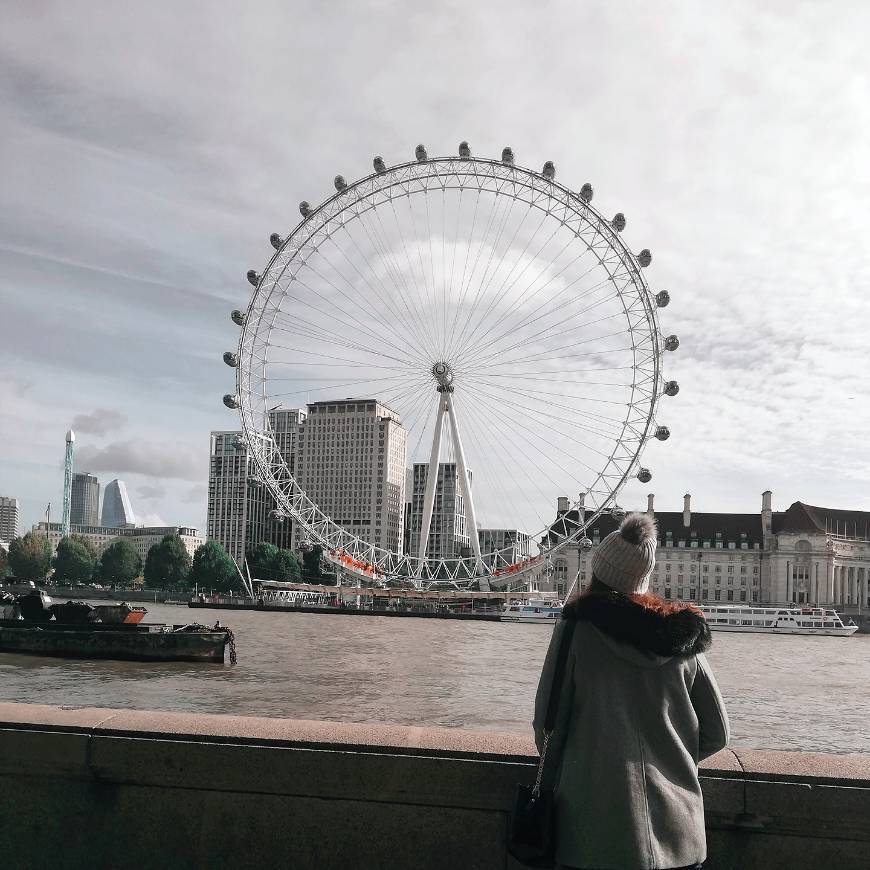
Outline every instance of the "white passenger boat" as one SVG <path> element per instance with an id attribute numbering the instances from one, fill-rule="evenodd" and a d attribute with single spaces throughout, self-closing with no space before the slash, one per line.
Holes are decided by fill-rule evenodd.
<path id="1" fill-rule="evenodd" d="M 554 625 L 561 615 L 562 609 L 562 601 L 550 599 L 530 599 L 520 603 L 508 603 L 500 615 L 500 621 L 547 624 Z"/>
<path id="2" fill-rule="evenodd" d="M 745 605 L 706 605 L 700 607 L 711 630 L 726 631 L 784 634 L 839 636 L 850 636 L 858 630 L 858 626 L 851 622 L 846 626 L 835 610 L 823 608 L 764 607 Z"/>

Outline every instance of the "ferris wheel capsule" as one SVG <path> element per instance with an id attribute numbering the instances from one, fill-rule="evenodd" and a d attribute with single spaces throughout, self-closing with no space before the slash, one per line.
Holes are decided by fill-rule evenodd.
<path id="1" fill-rule="evenodd" d="M 625 229 L 626 225 L 626 219 L 623 213 L 617 213 L 611 221 L 611 225 L 617 232 L 621 232 Z"/>
<path id="2" fill-rule="evenodd" d="M 505 147 L 502 152 L 501 160 L 504 164 L 514 166 L 514 153 L 510 147 Z"/>
<path id="3" fill-rule="evenodd" d="M 658 440 L 663 441 L 667 440 L 670 436 L 670 429 L 666 426 L 657 426 L 654 433 L 654 437 Z"/>
<path id="4" fill-rule="evenodd" d="M 303 218 L 308 218 L 312 211 L 309 203 L 303 200 L 299 205 L 299 211 Z"/>
<path id="5" fill-rule="evenodd" d="M 269 518 L 274 522 L 279 523 L 283 523 L 285 516 L 282 512 L 276 509 L 269 510 Z"/>
<path id="6" fill-rule="evenodd" d="M 238 409 L 239 403 L 237 399 L 234 395 L 230 394 L 225 394 L 223 397 L 223 404 L 228 408 L 233 410 Z"/>
<path id="7" fill-rule="evenodd" d="M 585 536 L 579 540 L 578 545 L 580 552 L 587 552 L 591 550 L 593 546 L 593 542 L 589 538 Z"/>
<path id="8" fill-rule="evenodd" d="M 386 166 L 384 161 L 381 156 L 375 156 L 373 160 L 373 167 L 378 174 L 386 173 Z"/>
<path id="9" fill-rule="evenodd" d="M 229 366 L 234 368 L 238 367 L 239 360 L 237 354 L 230 351 L 226 351 L 223 355 L 223 360 L 225 364 Z"/>
<path id="10" fill-rule="evenodd" d="M 642 483 L 648 483 L 652 479 L 652 475 L 648 468 L 641 467 L 636 476 L 638 480 Z"/>
<path id="11" fill-rule="evenodd" d="M 592 200 L 594 193 L 593 188 L 591 184 L 587 182 L 582 185 L 580 192 L 580 197 L 588 203 Z"/>
<path id="12" fill-rule="evenodd" d="M 244 439 L 239 435 L 235 435 L 232 440 L 232 446 L 234 450 L 239 451 L 243 449 L 245 445 Z"/>
<path id="13" fill-rule="evenodd" d="M 615 506 L 611 509 L 610 514 L 611 518 L 616 522 L 619 523 L 623 520 L 626 515 L 626 511 L 622 507 L 618 506 Z"/>
<path id="14" fill-rule="evenodd" d="M 467 141 L 462 141 L 459 146 L 459 156 L 466 159 L 471 157 L 471 152 L 469 144 Z"/>
<path id="15" fill-rule="evenodd" d="M 648 249 L 644 249 L 637 255 L 637 259 L 640 266 L 645 268 L 649 266 L 652 260 L 652 254 Z"/>
<path id="16" fill-rule="evenodd" d="M 672 334 L 665 338 L 664 342 L 664 346 L 667 351 L 675 351 L 679 346 L 680 342 L 677 336 Z"/>
<path id="17" fill-rule="evenodd" d="M 245 313 L 240 310 L 236 309 L 231 312 L 231 318 L 234 323 L 239 326 L 243 326 L 245 322 L 246 317 Z"/>
<path id="18" fill-rule="evenodd" d="M 269 238 L 270 244 L 278 251 L 284 242 L 284 239 L 277 233 L 272 233 Z"/>
<path id="19" fill-rule="evenodd" d="M 543 166 L 542 173 L 543 177 L 549 180 L 553 180 L 555 176 L 555 167 L 553 161 L 546 161 Z"/>
<path id="20" fill-rule="evenodd" d="M 254 269 L 249 269 L 246 276 L 249 282 L 252 286 L 257 287 L 260 281 L 260 277 Z"/>
<path id="21" fill-rule="evenodd" d="M 427 161 L 428 159 L 427 153 L 425 147 L 420 143 L 415 150 L 415 156 L 417 161 L 422 163 Z"/>
<path id="22" fill-rule="evenodd" d="M 662 308 L 667 307 L 670 301 L 670 295 L 667 291 L 663 290 L 658 292 L 655 296 L 655 301 L 658 308 Z"/>
<path id="23" fill-rule="evenodd" d="M 334 179 L 334 184 L 336 191 L 340 192 L 347 188 L 347 183 L 343 176 L 337 174 Z"/>
<path id="24" fill-rule="evenodd" d="M 679 391 L 679 386 L 676 380 L 672 380 L 665 383 L 663 391 L 665 395 L 672 397 L 677 395 Z"/>

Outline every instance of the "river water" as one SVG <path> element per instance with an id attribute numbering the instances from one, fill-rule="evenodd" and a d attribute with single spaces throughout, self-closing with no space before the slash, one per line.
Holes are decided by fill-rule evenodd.
<path id="1" fill-rule="evenodd" d="M 239 661 L 237 666 L 80 661 L 0 654 L 0 699 L 23 702 L 404 724 L 529 733 L 536 684 L 551 632 L 547 626 L 452 620 L 198 610 L 166 605 L 148 605 L 147 622 L 223 621 L 235 631 Z M 870 634 L 850 638 L 781 636 L 716 632 L 710 656 L 732 720 L 732 744 L 746 747 L 870 754 Z"/>

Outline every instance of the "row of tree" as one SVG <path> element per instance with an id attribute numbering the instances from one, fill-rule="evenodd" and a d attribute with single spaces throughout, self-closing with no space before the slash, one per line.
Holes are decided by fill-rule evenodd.
<path id="1" fill-rule="evenodd" d="M 10 574 L 23 581 L 42 580 L 53 566 L 53 581 L 64 584 L 98 582 L 104 585 L 129 585 L 141 575 L 146 586 L 157 588 L 190 588 L 195 586 L 227 593 L 242 589 L 241 578 L 234 562 L 217 542 L 209 541 L 197 548 L 192 559 L 179 535 L 168 535 L 149 549 L 144 565 L 132 544 L 123 538 L 113 542 L 99 556 L 89 539 L 74 533 L 61 539 L 53 558 L 47 537 L 31 532 L 10 542 L 8 555 L 0 549 L 0 578 Z M 246 556 L 252 577 L 263 580 L 293 581 L 301 579 L 302 569 L 295 553 L 264 542 L 254 546 Z M 321 577 L 320 564 L 321 550 L 317 548 L 302 555 L 306 579 L 316 581 Z"/>

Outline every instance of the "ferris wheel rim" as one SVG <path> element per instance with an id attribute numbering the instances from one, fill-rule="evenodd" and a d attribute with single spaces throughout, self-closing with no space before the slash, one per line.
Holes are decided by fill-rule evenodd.
<path id="1" fill-rule="evenodd" d="M 314 251 L 346 222 L 338 218 L 351 212 L 351 220 L 385 203 L 370 202 L 366 209 L 350 210 L 378 194 L 396 187 L 409 186 L 412 180 L 425 183 L 416 190 L 406 189 L 400 196 L 429 195 L 425 181 L 444 178 L 438 171 L 447 168 L 457 183 L 433 185 L 434 189 L 475 189 L 474 185 L 459 183 L 460 178 L 502 182 L 503 187 L 513 186 L 513 191 L 476 186 L 477 191 L 510 197 L 546 211 L 563 226 L 569 226 L 567 217 L 560 218 L 541 206 L 542 198 L 552 199 L 554 190 L 561 194 L 564 207 L 573 206 L 572 217 L 596 228 L 624 269 L 642 305 L 650 344 L 645 362 L 652 365 L 645 397 L 638 405 L 647 408 L 642 419 L 630 424 L 638 378 L 632 382 L 632 397 L 611 455 L 587 491 L 603 483 L 611 495 L 569 529 L 567 515 L 559 516 L 535 537 L 549 539 L 557 525 L 562 525 L 556 539 L 536 561 L 518 567 L 512 574 L 523 573 L 581 538 L 589 526 L 613 503 L 636 466 L 654 421 L 661 379 L 658 319 L 652 295 L 637 259 L 612 224 L 589 201 L 569 188 L 528 168 L 486 158 L 449 156 L 402 163 L 368 175 L 342 187 L 303 217 L 269 260 L 249 302 L 238 345 L 237 392 L 242 427 L 258 469 L 283 511 L 301 523 L 307 534 L 334 552 L 372 567 L 374 575 L 420 577 L 419 569 L 430 565 L 429 580 L 445 575 L 455 580 L 460 572 L 463 559 L 422 557 L 396 553 L 348 532 L 329 517 L 308 497 L 281 458 L 273 439 L 255 425 L 252 377 L 254 343 L 249 333 L 254 323 L 259 331 L 263 316 L 255 317 L 258 299 L 269 301 L 300 249 L 331 222 L 336 226 L 310 251 Z M 628 430 L 632 430 L 636 448 L 618 456 Z M 596 251 L 578 234 L 606 272 L 612 285 L 615 278 Z M 298 244 L 273 278 L 274 269 L 295 240 Z M 516 193 L 519 179 L 519 190 L 539 193 L 538 201 L 526 199 Z M 264 353 L 260 386 L 266 399 L 266 357 Z M 281 481 L 275 478 L 276 457 L 284 467 Z M 575 511 L 582 505 L 582 498 L 569 501 L 569 509 Z M 638 372 L 637 351 L 634 347 L 634 372 Z M 613 285 L 624 306 L 623 292 Z M 307 230 L 308 236 L 300 245 L 297 241 Z M 477 575 L 460 578 L 465 582 L 473 581 Z M 263 343 L 268 348 L 271 328 Z M 271 310 L 280 312 L 280 302 Z"/>

